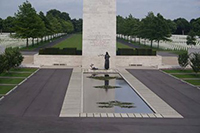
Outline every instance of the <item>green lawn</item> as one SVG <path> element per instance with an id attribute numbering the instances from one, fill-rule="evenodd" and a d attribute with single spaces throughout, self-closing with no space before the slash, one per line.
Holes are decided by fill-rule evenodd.
<path id="1" fill-rule="evenodd" d="M 0 86 L 0 94 L 5 94 L 15 87 L 16 86 Z"/>
<path id="2" fill-rule="evenodd" d="M 77 50 L 82 50 L 82 34 L 75 34 L 73 35 L 69 38 L 61 42 L 56 45 L 53 46 L 53 47 L 62 49 L 65 48 L 77 48 Z"/>
<path id="3" fill-rule="evenodd" d="M 198 85 L 199 87 L 200 83 L 200 79 L 198 80 L 184 80 L 187 82 L 194 85 Z"/>
<path id="4" fill-rule="evenodd" d="M 133 49 L 133 48 L 123 44 L 119 42 L 117 42 L 117 49 L 120 48 L 124 48 Z"/>
<path id="5" fill-rule="evenodd" d="M 164 72 L 171 73 L 194 73 L 192 69 L 180 70 L 182 69 L 174 69 L 170 70 L 163 70 Z"/>
<path id="6" fill-rule="evenodd" d="M 37 70 L 37 68 L 14 68 L 16 69 L 11 69 L 10 72 L 4 72 L 0 74 L 0 77 L 7 77 L 5 78 L 0 78 L 0 84 L 18 84 L 23 81 L 26 77 L 30 76 L 31 74 Z M 15 87 L 15 85 L 0 85 L 0 97 L 10 91 L 11 89 Z M 11 78 L 13 77 L 24 77 L 22 78 Z M 16 73 L 19 72 L 21 73 Z"/>
<path id="7" fill-rule="evenodd" d="M 196 75 L 197 74 L 171 74 L 174 76 L 178 78 L 200 78 L 200 74 Z"/>
<path id="8" fill-rule="evenodd" d="M 172 75 L 178 78 L 182 79 L 187 82 L 194 85 L 200 85 L 200 74 L 199 73 L 197 74 L 194 73 L 193 70 L 189 69 L 183 70 L 179 70 L 173 69 L 171 70 L 163 70 L 163 71 Z M 187 80 L 184 80 L 184 78 L 187 78 Z M 194 79 L 195 77 L 195 81 Z M 189 79 L 190 78 L 192 79 Z"/>
<path id="9" fill-rule="evenodd" d="M 24 80 L 24 78 L 20 79 L 22 78 L 18 79 L 6 78 L 0 78 L 0 84 L 18 84 Z"/>
<path id="10" fill-rule="evenodd" d="M 36 68 L 16 68 L 9 70 L 12 72 L 30 72 L 31 73 L 36 71 L 38 69 Z"/>
<path id="11" fill-rule="evenodd" d="M 61 48 L 59 49 L 68 48 L 77 48 L 77 50 L 82 50 L 82 34 L 76 34 L 71 37 L 61 42 L 54 46 L 52 47 Z M 132 49 L 132 48 L 128 46 L 121 43 L 117 42 L 117 48 L 128 48 Z"/>
<path id="12" fill-rule="evenodd" d="M 4 73 L 0 74 L 0 76 L 9 77 L 27 77 L 31 75 L 31 73 L 18 73 L 10 72 L 8 73 Z"/>
<path id="13" fill-rule="evenodd" d="M 178 55 L 186 52 L 185 50 L 168 50 L 160 48 L 158 50 L 158 48 L 154 46 L 152 49 L 156 51 L 165 51 L 176 54 Z M 140 46 L 142 48 L 148 49 L 152 47 L 149 46 L 138 42 L 134 42 L 132 41 L 130 42 L 136 46 Z M 120 40 L 122 40 L 128 42 L 130 41 L 123 39 L 120 38 Z M 119 39 L 119 38 L 118 37 L 118 39 Z"/>

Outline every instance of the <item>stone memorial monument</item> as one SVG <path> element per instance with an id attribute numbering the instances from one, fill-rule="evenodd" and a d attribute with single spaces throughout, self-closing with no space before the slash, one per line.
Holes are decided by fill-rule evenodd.
<path id="1" fill-rule="evenodd" d="M 110 56 L 110 69 L 115 68 L 116 47 L 116 0 L 84 0 L 83 9 L 83 46 L 82 51 L 83 49 L 82 66 L 84 68 L 89 68 L 92 63 L 95 67 L 100 68 L 98 69 L 104 68 L 104 55 L 107 51 L 108 52 Z"/>

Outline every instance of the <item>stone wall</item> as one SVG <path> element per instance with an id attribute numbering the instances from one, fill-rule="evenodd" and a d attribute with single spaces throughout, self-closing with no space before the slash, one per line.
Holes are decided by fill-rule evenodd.
<path id="1" fill-rule="evenodd" d="M 78 67 L 82 66 L 82 56 L 75 56 L 59 55 L 40 55 L 36 54 L 35 56 L 34 54 L 34 63 L 35 65 L 44 66 L 48 66 L 59 65 L 73 67 Z"/>
<path id="2" fill-rule="evenodd" d="M 120 67 L 135 66 L 152 66 L 157 67 L 162 65 L 162 57 L 160 56 L 117 56 L 116 59 L 116 66 Z"/>
<path id="3" fill-rule="evenodd" d="M 84 59 L 85 58 L 81 56 L 77 56 L 59 55 L 34 55 L 34 63 L 35 65 L 46 66 L 61 65 L 73 67 L 80 67 L 82 64 L 82 59 Z M 152 66 L 157 67 L 161 65 L 162 65 L 162 57 L 160 56 L 118 56 L 112 57 L 111 55 L 110 61 L 114 60 L 116 62 L 116 66 L 119 67 L 138 66 Z M 94 60 L 88 60 L 89 64 L 93 64 L 94 64 L 94 66 L 100 69 L 103 69 L 104 67 L 104 59 L 103 57 L 99 57 Z M 91 68 L 90 67 L 88 64 L 87 68 Z M 111 69 L 112 67 L 112 63 L 110 65 Z M 96 64 L 97 63 L 101 62 L 100 63 L 102 64 Z"/>

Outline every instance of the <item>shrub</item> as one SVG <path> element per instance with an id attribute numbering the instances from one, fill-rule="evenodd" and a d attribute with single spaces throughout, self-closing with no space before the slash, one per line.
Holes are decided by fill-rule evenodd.
<path id="1" fill-rule="evenodd" d="M 23 61 L 23 57 L 19 50 L 19 48 L 13 48 L 9 47 L 11 48 L 6 48 L 5 50 L 4 57 L 5 55 L 5 59 L 4 66 L 5 64 L 5 69 L 8 71 L 12 68 L 18 67 L 21 63 Z"/>
<path id="2" fill-rule="evenodd" d="M 117 55 L 121 55 L 126 56 L 126 55 L 131 56 L 129 55 L 143 56 L 155 56 L 156 55 L 156 51 L 154 51 L 151 49 L 131 49 L 121 48 L 123 49 L 118 49 L 117 51 Z"/>
<path id="3" fill-rule="evenodd" d="M 181 67 L 184 68 L 189 64 L 189 57 L 188 53 L 181 53 L 183 54 L 179 54 L 178 58 L 178 62 Z"/>
<path id="4" fill-rule="evenodd" d="M 13 48 L 9 47 L 11 48 L 6 48 L 5 51 L 5 53 L 1 55 L 0 56 L 0 73 L 4 72 L 6 70 L 8 71 L 12 68 L 18 67 L 21 63 L 23 61 L 23 57 L 19 50 L 19 48 Z"/>
<path id="5" fill-rule="evenodd" d="M 4 54 L 0 54 L 0 73 L 4 72 L 5 68 L 5 55 Z"/>
<path id="6" fill-rule="evenodd" d="M 118 49 L 118 54 L 121 55 L 134 55 L 134 50 L 132 49 L 128 49 L 124 48 L 122 49 Z"/>
<path id="7" fill-rule="evenodd" d="M 190 58 L 191 65 L 190 63 L 190 65 L 195 73 L 198 73 L 200 70 L 200 54 L 198 53 L 193 53 Z"/>

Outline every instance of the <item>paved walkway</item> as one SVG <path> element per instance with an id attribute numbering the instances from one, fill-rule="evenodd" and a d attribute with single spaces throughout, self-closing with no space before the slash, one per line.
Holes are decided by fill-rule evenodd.
<path id="1" fill-rule="evenodd" d="M 64 97 L 69 81 L 71 73 L 71 69 L 43 69 L 38 71 L 35 75 L 28 80 L 12 93 L 0 102 L 0 129 L 1 133 L 199 133 L 200 131 L 200 90 L 197 89 L 167 75 L 157 70 L 128 70 L 132 74 L 161 98 L 184 117 L 183 119 L 153 119 L 139 118 L 135 119 L 111 118 L 59 118 L 59 115 Z"/>
<path id="2" fill-rule="evenodd" d="M 67 89 L 68 83 L 71 73 L 71 69 L 41 69 L 34 75 L 24 83 L 21 85 L 13 92 L 0 102 L 0 115 L 5 115 L 21 117 L 26 117 L 24 116 L 33 117 L 58 117 L 60 113 L 60 111 L 65 94 L 65 93 Z"/>

